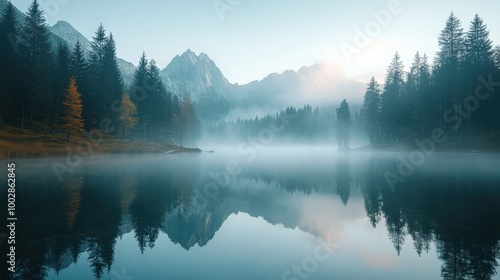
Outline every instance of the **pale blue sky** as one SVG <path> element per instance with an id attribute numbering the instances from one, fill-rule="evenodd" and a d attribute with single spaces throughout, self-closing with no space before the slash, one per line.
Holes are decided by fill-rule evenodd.
<path id="1" fill-rule="evenodd" d="M 165 67 L 175 55 L 180 54 L 189 48 L 197 53 L 205 52 L 214 60 L 230 82 L 243 84 L 264 77 L 273 72 L 280 73 L 288 69 L 298 70 L 301 66 L 307 66 L 329 59 L 333 68 L 345 74 L 347 78 L 366 82 L 373 74 L 381 80 L 394 53 L 399 50 L 407 66 L 416 51 L 425 52 L 432 58 L 437 49 L 437 37 L 452 10 L 461 20 L 466 31 L 475 13 L 482 17 L 491 31 L 490 36 L 496 46 L 500 43 L 500 2 L 493 0 L 474 1 L 462 0 L 435 1 L 431 0 L 363 0 L 355 1 L 341 0 L 335 1 L 319 0 L 315 1 L 295 0 L 268 1 L 260 0 L 154 0 L 123 0 L 119 1 L 87 0 L 38 0 L 47 11 L 47 19 L 50 26 L 60 20 L 68 21 L 85 36 L 91 38 L 100 22 L 109 31 L 113 32 L 118 48 L 118 56 L 136 64 L 144 49 L 149 58 L 154 58 L 160 68 Z M 387 10 L 391 1 L 400 2 L 400 12 L 393 15 L 388 25 L 375 32 L 368 45 L 363 47 L 348 60 L 342 53 L 341 46 L 353 45 L 356 28 L 363 29 L 374 20 L 372 11 Z M 231 11 L 226 11 L 221 18 L 213 3 L 235 4 Z M 32 0 L 13 0 L 16 6 L 25 12 Z M 57 3 L 57 9 L 50 9 L 47 3 Z"/>

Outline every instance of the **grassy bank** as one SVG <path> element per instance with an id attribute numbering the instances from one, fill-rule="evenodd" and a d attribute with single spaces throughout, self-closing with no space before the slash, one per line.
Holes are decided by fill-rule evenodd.
<path id="1" fill-rule="evenodd" d="M 201 149 L 181 147 L 168 143 L 118 139 L 107 136 L 103 136 L 99 139 L 74 139 L 69 143 L 63 134 L 49 134 L 45 135 L 44 129 L 27 129 L 23 130 L 9 126 L 5 126 L 0 131 L 0 159 L 38 158 L 67 156 L 70 153 L 77 153 L 84 156 L 115 154 L 137 154 L 160 153 L 200 153 Z"/>

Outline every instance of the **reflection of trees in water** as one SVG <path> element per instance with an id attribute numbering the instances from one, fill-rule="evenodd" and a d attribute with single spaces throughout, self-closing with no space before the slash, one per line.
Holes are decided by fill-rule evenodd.
<path id="1" fill-rule="evenodd" d="M 34 178 L 23 178 L 24 184 L 29 187 L 19 188 L 18 213 L 19 219 L 17 231 L 23 233 L 17 237 L 19 241 L 17 247 L 18 271 L 15 276 L 20 279 L 44 279 L 50 267 L 58 272 L 78 260 L 81 253 L 87 251 L 95 278 L 106 278 L 105 272 L 113 265 L 116 238 L 124 233 L 134 230 L 139 249 L 143 251 L 148 247 L 153 247 L 161 231 L 166 232 L 172 241 L 187 249 L 196 244 L 203 246 L 211 240 L 230 214 L 249 206 L 240 203 L 252 203 L 252 207 L 262 201 L 261 209 L 271 209 L 257 213 L 265 218 L 266 212 L 276 214 L 276 208 L 266 208 L 266 204 L 274 202 L 256 197 L 235 197 L 244 193 L 236 194 L 225 188 L 201 210 L 194 209 L 191 204 L 193 189 L 206 184 L 198 169 L 172 165 L 160 167 L 149 166 L 134 173 L 127 170 L 102 173 L 98 172 L 66 179 L 62 184 L 49 180 L 40 181 Z M 403 184 L 398 184 L 394 191 L 389 188 L 383 175 L 385 171 L 397 168 L 396 161 L 373 158 L 366 162 L 366 169 L 350 162 L 349 158 L 334 159 L 330 168 L 321 170 L 258 170 L 246 169 L 238 179 L 249 179 L 276 186 L 289 192 L 301 192 L 307 195 L 316 192 L 338 195 L 343 203 L 347 205 L 353 186 L 353 181 L 360 185 L 366 212 L 371 224 L 375 227 L 384 219 L 391 240 L 398 254 L 408 236 L 412 238 L 414 248 L 419 255 L 430 250 L 432 242 L 436 245 L 438 256 L 442 261 L 442 278 L 447 279 L 491 279 L 495 272 L 500 254 L 500 193 L 495 189 L 497 181 L 472 175 L 464 170 L 446 171 L 437 175 L 417 171 Z M 283 222 L 283 215 L 275 215 L 273 222 L 286 224 L 293 228 L 295 220 Z"/>
<path id="2" fill-rule="evenodd" d="M 380 221 L 380 217 L 384 216 L 389 236 L 399 255 L 406 236 L 410 235 L 413 239 L 415 251 L 419 254 L 429 250 L 432 242 L 436 244 L 438 256 L 443 262 L 441 271 L 443 279 L 490 279 L 496 274 L 497 260 L 500 256 L 499 250 L 500 228 L 500 194 L 497 181 L 475 175 L 462 169 L 450 171 L 446 170 L 438 174 L 427 174 L 423 172 L 416 172 L 404 183 L 397 186 L 394 191 L 389 188 L 383 176 L 384 172 L 394 167 L 392 160 L 384 161 L 377 159 L 372 159 L 369 164 L 365 182 L 362 189 L 365 200 L 365 209 L 374 228 Z"/>
<path id="3" fill-rule="evenodd" d="M 351 180 L 349 160 L 348 157 L 343 156 L 337 161 L 336 171 L 337 193 L 340 197 L 343 204 L 347 205 L 349 199 L 351 188 Z"/>
<path id="4" fill-rule="evenodd" d="M 331 161 L 331 167 L 322 169 L 317 169 L 314 163 L 304 168 L 288 168 L 284 169 L 272 168 L 245 168 L 243 172 L 238 177 L 238 179 L 247 180 L 252 180 L 257 183 L 261 182 L 270 186 L 276 186 L 287 191 L 289 193 L 299 192 L 309 196 L 314 193 L 331 194 L 335 194 L 339 196 L 343 204 L 347 205 L 351 192 L 352 184 L 354 179 L 351 173 L 351 165 L 349 155 L 345 154 L 339 153 L 337 158 Z"/>
<path id="5" fill-rule="evenodd" d="M 105 179 L 100 176 L 86 176 L 85 181 L 84 188 L 82 192 L 82 201 L 81 213 L 75 223 L 79 223 L 87 245 L 88 259 L 90 261 L 92 269 L 96 278 L 101 278 L 105 268 L 109 271 L 114 260 L 114 248 L 119 231 L 122 214 L 120 191 L 121 179 L 114 176 L 109 176 Z"/>
<path id="6" fill-rule="evenodd" d="M 166 212 L 172 208 L 172 204 L 175 203 L 176 193 L 172 193 L 173 188 L 168 181 L 164 181 L 163 178 L 153 178 L 147 177 L 141 179 L 139 182 L 140 188 L 137 189 L 137 194 L 130 208 L 130 212 L 132 216 L 132 223 L 135 230 L 135 237 L 139 245 L 139 248 L 143 254 L 146 246 L 152 249 L 162 227 L 162 223 Z"/>
<path id="7" fill-rule="evenodd" d="M 123 232 L 123 219 L 130 216 L 141 251 L 147 246 L 152 247 L 159 233 L 166 212 L 176 205 L 189 203 L 194 182 L 192 174 L 184 174 L 173 168 L 165 173 L 145 176 L 139 172 L 130 172 L 130 170 L 108 170 L 101 172 L 96 171 L 80 176 L 67 177 L 61 184 L 53 179 L 23 178 L 27 187 L 18 189 L 19 200 L 18 209 L 19 224 L 17 231 L 21 233 L 18 237 L 16 256 L 17 261 L 15 279 L 45 279 L 50 268 L 55 269 L 56 273 L 77 262 L 82 252 L 86 251 L 94 275 L 96 279 L 106 278 L 105 272 L 110 270 L 114 261 L 114 251 L 117 239 Z"/>

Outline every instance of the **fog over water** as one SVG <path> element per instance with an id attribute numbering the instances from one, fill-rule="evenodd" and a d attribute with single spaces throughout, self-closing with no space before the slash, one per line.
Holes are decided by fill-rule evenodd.
<path id="1" fill-rule="evenodd" d="M 18 253 L 21 260 L 17 276 L 25 280 L 28 274 L 42 276 L 48 279 L 73 279 L 112 278 L 124 274 L 140 278 L 152 279 L 164 276 L 183 279 L 294 279 L 303 273 L 312 279 L 349 278 L 387 279 L 395 277 L 407 279 L 440 279 L 441 275 L 478 275 L 484 279 L 497 279 L 500 234 L 499 173 L 500 155 L 490 154 L 434 153 L 407 178 L 399 173 L 402 157 L 409 157 L 410 153 L 340 152 L 334 147 L 284 147 L 267 147 L 252 154 L 238 152 L 238 147 L 214 148 L 214 153 L 167 155 L 107 156 L 90 160 L 85 159 L 59 181 L 53 170 L 53 162 L 65 162 L 67 158 L 18 161 L 19 240 Z M 385 176 L 388 171 L 405 179 L 391 187 Z"/>

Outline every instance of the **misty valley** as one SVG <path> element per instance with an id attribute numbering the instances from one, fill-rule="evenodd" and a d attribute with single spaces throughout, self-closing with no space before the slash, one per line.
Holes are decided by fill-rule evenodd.
<path id="1" fill-rule="evenodd" d="M 2 255 L 0 279 L 44 280 L 235 279 L 327 280 L 332 279 L 468 279 L 487 280 L 500 279 L 500 51 L 496 2 L 482 5 L 442 1 L 423 5 L 427 1 L 395 0 L 364 1 L 361 6 L 334 1 L 288 1 L 286 7 L 272 0 L 256 8 L 257 1 L 204 1 L 124 1 L 0 0 L 0 207 L 0 251 Z"/>

